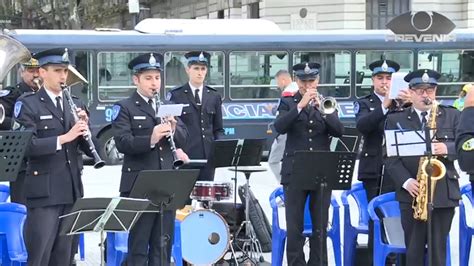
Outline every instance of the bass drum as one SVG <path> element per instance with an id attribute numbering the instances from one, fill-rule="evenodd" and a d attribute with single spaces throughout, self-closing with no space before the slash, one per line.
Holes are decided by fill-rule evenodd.
<path id="1" fill-rule="evenodd" d="M 193 212 L 185 217 L 181 224 L 181 236 L 182 256 L 185 261 L 192 264 L 199 265 L 213 264 L 220 260 L 226 253 L 229 248 L 230 238 L 229 228 L 225 220 L 219 214 L 212 210 L 199 210 Z"/>

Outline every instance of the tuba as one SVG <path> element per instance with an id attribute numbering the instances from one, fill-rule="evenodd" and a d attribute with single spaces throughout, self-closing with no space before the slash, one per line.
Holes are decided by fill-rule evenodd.
<path id="1" fill-rule="evenodd" d="M 439 160 L 435 157 L 431 158 L 424 156 L 420 158 L 419 165 L 417 173 L 417 180 L 419 184 L 419 192 L 418 196 L 414 199 L 412 203 L 412 207 L 414 211 L 413 216 L 416 220 L 426 221 L 428 217 L 428 201 L 432 202 L 437 182 L 445 176 L 446 172 L 446 168 L 444 164 Z M 436 129 L 436 118 L 438 107 L 438 102 L 432 102 L 433 106 L 432 106 L 428 122 L 430 129 Z M 431 169 L 431 184 L 430 189 L 431 193 L 428 196 L 428 173 Z"/>
<path id="2" fill-rule="evenodd" d="M 27 62 L 31 57 L 31 53 L 26 47 L 16 40 L 8 36 L 0 34 L 0 82 L 3 82 L 3 80 L 6 76 L 8 72 L 12 69 L 12 67 L 19 63 Z M 5 110 L 4 106 L 0 103 L 0 124 L 4 122 L 5 116 Z"/>

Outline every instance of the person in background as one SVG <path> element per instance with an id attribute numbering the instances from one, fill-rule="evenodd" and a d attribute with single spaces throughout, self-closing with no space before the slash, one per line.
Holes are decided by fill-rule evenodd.
<path id="1" fill-rule="evenodd" d="M 453 106 L 456 108 L 460 111 L 464 110 L 465 100 L 466 95 L 470 89 L 471 88 L 473 87 L 473 84 L 465 84 L 462 88 L 461 92 L 459 94 L 459 98 L 454 101 Z"/>
<path id="2" fill-rule="evenodd" d="M 281 167 L 281 161 L 283 157 L 283 153 L 285 148 L 286 138 L 286 134 L 277 134 L 272 144 L 269 155 L 268 162 L 269 166 L 271 170 L 278 182 L 282 181 L 281 180 L 281 173 L 280 175 Z M 277 83 L 277 87 L 281 90 L 281 96 L 283 97 L 292 96 L 298 91 L 298 87 L 296 83 L 292 81 L 291 74 L 286 70 L 280 70 L 276 73 L 275 78 Z M 273 114 L 277 115 L 277 110 L 275 109 Z"/>
<path id="3" fill-rule="evenodd" d="M 474 195 L 474 86 L 467 87 L 466 95 L 464 103 L 464 108 L 461 114 L 456 139 L 456 149 L 458 157 L 458 162 L 461 169 L 469 174 L 470 183 L 471 183 L 473 197 Z"/>

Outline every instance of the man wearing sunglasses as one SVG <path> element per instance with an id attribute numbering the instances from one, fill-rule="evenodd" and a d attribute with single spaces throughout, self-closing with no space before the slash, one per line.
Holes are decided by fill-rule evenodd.
<path id="1" fill-rule="evenodd" d="M 436 102 L 437 81 L 441 75 L 435 71 L 427 69 L 420 69 L 405 76 L 405 81 L 409 82 L 409 91 L 411 95 L 412 107 L 399 112 L 388 114 L 386 129 L 413 130 L 425 130 L 427 125 L 431 127 L 431 122 L 434 118 L 436 122 L 435 133 L 431 147 L 433 155 L 445 165 L 446 173 L 437 183 L 433 195 L 433 210 L 431 215 L 432 229 L 431 233 L 432 241 L 432 252 L 431 265 L 446 265 L 446 241 L 450 230 L 455 208 L 458 204 L 460 197 L 458 178 L 453 162 L 456 158 L 454 139 L 460 115 L 459 111 L 453 107 L 442 105 Z M 401 221 L 404 232 L 405 243 L 407 250 L 406 255 L 407 265 L 425 265 L 425 247 L 427 243 L 428 223 L 420 219 L 415 219 L 413 215 L 412 201 L 421 193 L 421 184 L 417 181 L 417 177 L 421 176 L 419 166 L 421 157 L 417 156 L 409 157 L 388 157 L 386 161 L 386 170 L 395 184 L 397 198 L 400 207 Z M 421 138 L 415 138 L 413 142 L 419 142 Z M 438 108 L 433 108 L 436 104 Z"/>

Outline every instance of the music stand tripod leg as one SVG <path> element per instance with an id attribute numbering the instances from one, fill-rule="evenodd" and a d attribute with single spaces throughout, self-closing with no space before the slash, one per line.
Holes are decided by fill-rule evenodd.
<path id="1" fill-rule="evenodd" d="M 104 230 L 101 230 L 100 233 L 100 239 L 101 245 L 100 243 L 101 255 L 101 266 L 105 266 L 106 265 L 105 262 L 105 241 Z"/>

